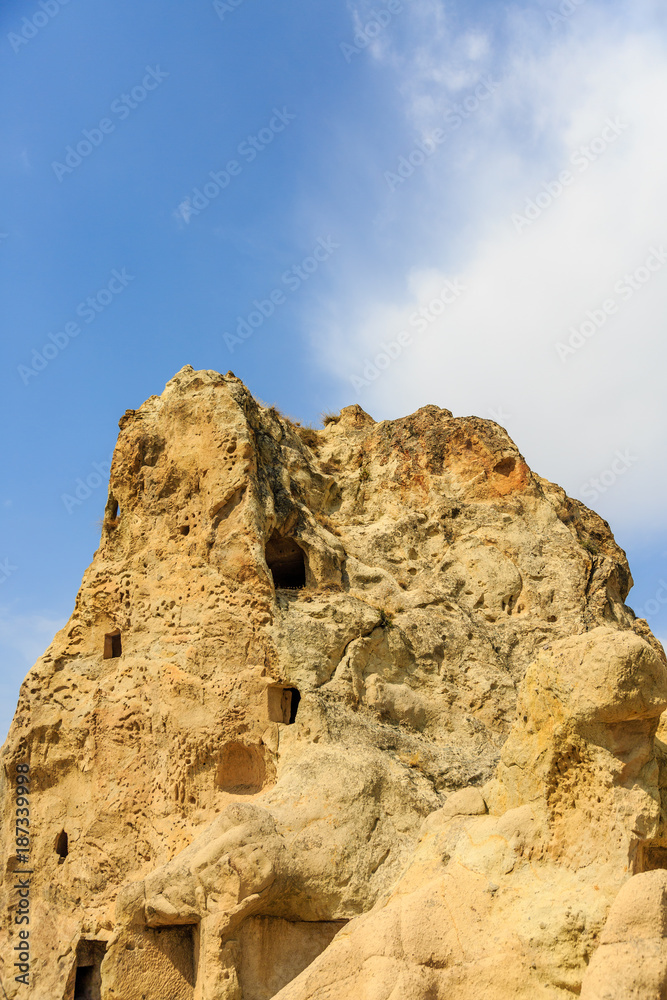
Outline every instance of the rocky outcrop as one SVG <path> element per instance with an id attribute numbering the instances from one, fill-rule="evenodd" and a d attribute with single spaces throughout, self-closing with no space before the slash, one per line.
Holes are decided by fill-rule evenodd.
<path id="1" fill-rule="evenodd" d="M 600 944 L 585 975 L 581 996 L 583 1000 L 658 1000 L 665 995 L 667 980 L 667 871 L 655 870 L 637 875 L 625 883 L 612 905 L 600 939 Z"/>
<path id="2" fill-rule="evenodd" d="M 85 575 L 72 617 L 27 677 L 3 755 L 4 849 L 8 862 L 4 888 L 3 988 L 10 999 L 22 994 L 10 955 L 20 941 L 13 798 L 16 776 L 30 767 L 30 997 L 111 1000 L 281 1000 L 541 998 L 612 997 L 605 978 L 626 953 L 653 955 L 649 980 L 663 990 L 664 929 L 657 915 L 645 934 L 621 899 L 646 900 L 656 915 L 667 845 L 663 806 L 667 757 L 656 734 L 667 699 L 667 666 L 662 648 L 624 602 L 632 582 L 626 560 L 604 520 L 531 471 L 501 426 L 428 406 L 403 419 L 377 423 L 358 406 L 347 407 L 314 432 L 257 403 L 238 378 L 185 368 L 157 395 L 121 419 L 99 549 Z"/>

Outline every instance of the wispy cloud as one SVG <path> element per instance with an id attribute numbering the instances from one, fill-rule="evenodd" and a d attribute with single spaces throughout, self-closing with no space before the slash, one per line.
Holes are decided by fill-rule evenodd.
<path id="1" fill-rule="evenodd" d="M 439 5 L 419 1 L 410 7 L 412 42 L 371 54 L 396 74 L 396 111 L 406 116 L 417 134 L 426 134 L 443 121 L 463 92 L 490 72 L 499 88 L 411 180 L 410 201 L 400 187 L 387 195 L 387 217 L 396 228 L 411 213 L 403 283 L 379 297 L 349 275 L 337 293 L 348 309 L 313 345 L 325 367 L 347 382 L 383 343 L 408 327 L 411 315 L 436 295 L 446 280 L 456 274 L 467 289 L 368 389 L 360 401 L 374 414 L 394 414 L 433 400 L 461 414 L 503 408 L 512 414 L 509 429 L 536 470 L 563 483 L 574 496 L 621 449 L 631 449 L 640 459 L 600 502 L 603 511 L 625 525 L 656 526 L 663 517 L 667 469 L 663 455 L 667 405 L 663 374 L 667 353 L 663 324 L 667 308 L 667 268 L 658 272 L 606 321 L 604 327 L 565 366 L 554 348 L 644 262 L 654 248 L 667 247 L 667 105 L 667 59 L 661 9 L 652 2 L 599 4 L 591 0 L 562 29 L 549 26 L 544 9 L 510 13 L 490 31 L 452 32 Z M 557 197 L 540 196 L 542 208 L 534 222 L 519 233 L 511 219 L 569 167 L 575 177 Z M 614 141 L 601 144 L 600 137 L 609 120 L 622 124 Z M 415 203 L 422 207 L 414 225 Z"/>

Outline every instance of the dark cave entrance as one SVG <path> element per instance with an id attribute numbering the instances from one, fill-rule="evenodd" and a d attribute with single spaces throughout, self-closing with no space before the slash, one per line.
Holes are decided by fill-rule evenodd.
<path id="1" fill-rule="evenodd" d="M 104 650 L 103 657 L 104 659 L 120 657 L 122 652 L 121 635 L 120 630 L 114 630 L 116 631 L 104 635 Z"/>
<path id="2" fill-rule="evenodd" d="M 77 963 L 74 988 L 73 1000 L 101 1000 L 101 965 L 106 949 L 106 942 L 93 940 L 81 940 L 77 949 Z"/>
<path id="3" fill-rule="evenodd" d="M 93 1000 L 94 996 L 93 990 L 94 966 L 81 966 L 76 969 L 76 974 L 74 1000 Z M 96 994 L 99 998 L 100 993 Z"/>
<path id="4" fill-rule="evenodd" d="M 294 687 L 285 687 L 274 685 L 267 689 L 267 704 L 269 721 L 291 724 L 295 722 L 301 697 L 299 690 Z"/>
<path id="5" fill-rule="evenodd" d="M 289 724 L 293 724 L 296 720 L 297 712 L 301 697 L 300 692 L 295 688 L 288 688 L 284 691 L 290 695 L 289 711 L 289 715 L 286 721 Z"/>
<path id="6" fill-rule="evenodd" d="M 55 850 L 62 862 L 67 857 L 69 852 L 68 847 L 68 836 L 65 830 L 62 830 L 56 839 Z"/>
<path id="7" fill-rule="evenodd" d="M 638 842 L 635 852 L 633 868 L 633 874 L 650 871 L 667 869 L 667 846 L 663 844 L 654 842 L 650 840 Z"/>
<path id="8" fill-rule="evenodd" d="M 272 574 L 275 589 L 303 589 L 306 584 L 306 566 L 304 552 L 292 538 L 285 537 L 274 531 L 266 546 L 265 555 L 267 564 Z"/>

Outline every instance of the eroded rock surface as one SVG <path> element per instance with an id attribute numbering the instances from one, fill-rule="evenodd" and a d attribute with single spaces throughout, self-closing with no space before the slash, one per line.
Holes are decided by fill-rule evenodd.
<path id="1" fill-rule="evenodd" d="M 347 407 L 320 432 L 303 428 L 256 402 L 237 377 L 187 367 L 147 402 L 121 419 L 100 546 L 84 578 L 71 619 L 27 677 L 3 755 L 5 881 L 2 984 L 8 998 L 27 994 L 11 968 L 18 934 L 12 789 L 18 764 L 31 766 L 31 998 L 108 1000 L 353 1000 L 561 999 L 580 992 L 591 999 L 662 996 L 667 983 L 661 869 L 667 867 L 665 816 L 666 753 L 656 736 L 667 697 L 667 669 L 663 648 L 624 603 L 632 577 L 606 522 L 529 469 L 505 431 L 495 423 L 426 406 L 407 418 L 377 423 L 358 406 Z M 652 963 L 643 980 L 622 994 L 606 980 L 629 952 Z"/>

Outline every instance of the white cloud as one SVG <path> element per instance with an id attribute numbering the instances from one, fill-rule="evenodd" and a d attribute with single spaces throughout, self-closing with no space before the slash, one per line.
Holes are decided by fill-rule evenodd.
<path id="1" fill-rule="evenodd" d="M 607 472 L 593 505 L 618 526 L 652 528 L 662 519 L 667 478 L 664 438 L 667 410 L 664 382 L 667 264 L 631 296 L 618 292 L 624 275 L 642 267 L 652 248 L 667 248 L 667 56 L 661 34 L 644 23 L 633 29 L 591 2 L 570 19 L 567 31 L 551 31 L 546 21 L 510 16 L 506 26 L 510 39 L 501 54 L 481 33 L 451 39 L 439 21 L 414 57 L 394 56 L 403 110 L 421 135 L 442 122 L 462 78 L 468 87 L 491 69 L 501 85 L 429 161 L 387 198 L 395 218 L 414 208 L 417 189 L 422 200 L 421 225 L 410 229 L 414 263 L 406 265 L 403 287 L 379 300 L 350 282 L 338 294 L 349 303 L 349 315 L 316 344 L 323 364 L 347 382 L 401 330 L 413 331 L 414 343 L 376 379 L 353 395 L 375 416 L 397 415 L 433 401 L 462 415 L 502 409 L 509 414 L 508 429 L 534 469 L 578 495 L 595 478 Z M 410 315 L 456 276 L 468 289 L 420 334 L 410 324 Z M 576 352 L 562 361 L 555 347 L 612 299 L 618 308 Z M 545 206 L 537 218 L 518 233 L 512 217 L 525 212 L 528 199 Z M 634 455 L 630 467 L 605 487 L 618 449 Z M 566 168 L 573 180 L 557 197 L 554 182 Z M 639 3 L 632 15 L 654 11 L 652 3 Z M 551 200 L 542 185 L 551 184 Z"/>

